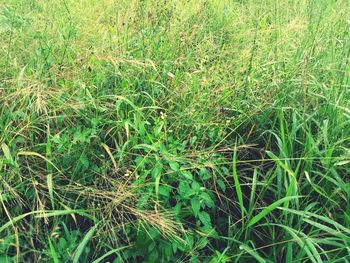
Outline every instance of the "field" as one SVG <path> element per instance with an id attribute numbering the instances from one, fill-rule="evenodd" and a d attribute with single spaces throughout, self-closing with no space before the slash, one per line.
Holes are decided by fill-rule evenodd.
<path id="1" fill-rule="evenodd" d="M 228 262 L 350 262 L 350 0 L 45 0 L 3 0 L 0 6 L 0 262 L 156 262 Z"/>

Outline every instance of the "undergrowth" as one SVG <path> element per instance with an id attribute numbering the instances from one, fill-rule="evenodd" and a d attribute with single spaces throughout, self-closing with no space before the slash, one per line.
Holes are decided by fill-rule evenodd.
<path id="1" fill-rule="evenodd" d="M 254 1 L 250 0 L 142 1 L 5 0 L 0 6 L 0 262 L 323 262 L 350 262 L 350 80 L 349 75 L 350 33 L 349 1 L 323 0 L 274 0 Z"/>

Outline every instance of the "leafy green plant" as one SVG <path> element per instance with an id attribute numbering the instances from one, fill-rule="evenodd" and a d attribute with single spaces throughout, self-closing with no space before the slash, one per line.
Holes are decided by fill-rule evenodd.
<path id="1" fill-rule="evenodd" d="M 0 262 L 281 262 L 348 262 L 350 253 L 350 183 L 348 177 L 350 166 L 350 135 L 349 20 L 349 1 L 286 1 L 176 0 L 94 1 L 40 1 L 4 0 L 0 8 Z"/>

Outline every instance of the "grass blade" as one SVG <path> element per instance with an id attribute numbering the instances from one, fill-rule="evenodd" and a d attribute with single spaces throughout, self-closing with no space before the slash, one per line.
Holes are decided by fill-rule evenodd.
<path id="1" fill-rule="evenodd" d="M 288 197 L 285 197 L 281 199 L 276 201 L 267 207 L 263 209 L 260 213 L 252 218 L 249 222 L 247 226 L 247 227 L 251 227 L 252 226 L 258 222 L 271 212 L 278 207 L 283 203 L 287 201 L 294 200 L 292 199 L 300 198 L 300 196 L 292 196 Z"/>
<path id="2" fill-rule="evenodd" d="M 92 237 L 95 231 L 99 224 L 96 224 L 89 230 L 81 242 L 78 246 L 74 254 L 73 259 L 73 263 L 78 263 L 80 257 L 84 251 L 85 248 L 87 244 Z"/>
<path id="3" fill-rule="evenodd" d="M 54 202 L 53 187 L 53 183 L 52 174 L 48 174 L 47 179 L 47 184 L 50 198 L 52 207 L 53 210 L 54 208 Z"/>
<path id="4" fill-rule="evenodd" d="M 259 263 L 266 263 L 266 260 L 259 255 L 255 250 L 244 244 L 241 244 L 239 248 L 243 250 L 247 253 L 254 257 Z"/>
<path id="5" fill-rule="evenodd" d="M 233 159 L 233 176 L 235 187 L 236 192 L 238 199 L 239 204 L 241 212 L 242 224 L 244 224 L 243 217 L 244 219 L 245 213 L 245 208 L 243 202 L 243 196 L 239 180 L 237 172 L 236 162 L 237 160 L 237 145 L 235 144 Z"/>
<path id="6" fill-rule="evenodd" d="M 110 251 L 100 257 L 92 262 L 93 263 L 98 263 L 100 262 L 105 258 L 124 249 L 129 247 L 131 246 L 122 246 L 124 247 L 117 248 Z"/>
<path id="7" fill-rule="evenodd" d="M 58 257 L 55 249 L 53 244 L 52 243 L 51 238 L 48 238 L 50 250 L 51 256 L 54 262 L 55 263 L 59 263 Z"/>
<path id="8" fill-rule="evenodd" d="M 40 158 L 44 160 L 53 166 L 60 174 L 64 176 L 63 172 L 54 164 L 48 159 L 44 156 L 38 153 L 29 151 L 22 151 L 17 153 L 18 156 L 35 156 Z"/>

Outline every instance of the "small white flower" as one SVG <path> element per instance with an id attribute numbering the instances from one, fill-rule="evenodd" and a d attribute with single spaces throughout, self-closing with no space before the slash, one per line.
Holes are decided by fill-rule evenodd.
<path id="1" fill-rule="evenodd" d="M 131 171 L 128 169 L 127 169 L 125 174 L 123 175 L 126 177 L 128 177 L 132 175 L 132 171 Z"/>
<path id="2" fill-rule="evenodd" d="M 165 119 L 166 115 L 162 110 L 160 113 L 160 117 L 163 121 Z"/>

